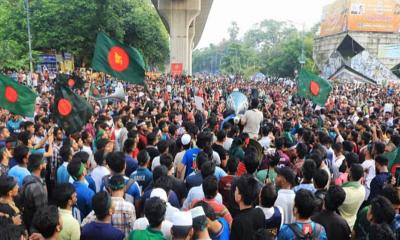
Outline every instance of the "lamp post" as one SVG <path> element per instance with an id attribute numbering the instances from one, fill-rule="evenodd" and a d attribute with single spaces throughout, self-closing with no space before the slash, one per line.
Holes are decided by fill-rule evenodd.
<path id="1" fill-rule="evenodd" d="M 28 40 L 29 50 L 29 56 L 30 72 L 28 77 L 27 80 L 28 85 L 32 84 L 31 83 L 31 81 L 33 70 L 33 64 L 32 49 L 31 40 L 32 40 L 30 28 L 30 15 L 29 4 L 29 0 L 25 0 L 25 5 L 27 21 Z"/>

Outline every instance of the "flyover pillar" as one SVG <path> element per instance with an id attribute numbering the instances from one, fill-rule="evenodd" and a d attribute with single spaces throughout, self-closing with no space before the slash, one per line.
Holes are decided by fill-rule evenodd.
<path id="1" fill-rule="evenodd" d="M 191 73 L 192 54 L 194 31 L 194 21 L 201 11 L 201 0 L 158 0 L 158 10 L 160 14 L 167 23 L 170 31 L 170 64 L 175 63 L 183 65 L 183 71 L 190 75 Z M 189 30 L 191 25 L 193 25 L 193 32 L 191 35 Z"/>

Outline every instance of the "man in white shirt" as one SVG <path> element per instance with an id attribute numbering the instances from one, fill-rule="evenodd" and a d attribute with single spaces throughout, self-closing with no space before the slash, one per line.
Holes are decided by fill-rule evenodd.
<path id="1" fill-rule="evenodd" d="M 244 125 L 243 132 L 249 134 L 250 138 L 255 139 L 253 140 L 258 140 L 259 134 L 260 126 L 263 120 L 263 113 L 257 109 L 259 103 L 258 99 L 254 98 L 251 102 L 251 109 L 246 111 L 244 115 L 241 119 L 241 124 Z"/>
<path id="2" fill-rule="evenodd" d="M 361 165 L 363 169 L 364 173 L 365 185 L 364 183 L 365 189 L 365 200 L 368 199 L 370 192 L 370 186 L 372 179 L 376 176 L 375 161 L 372 154 L 373 150 L 373 146 L 372 144 L 368 144 L 363 153 L 365 155 L 365 159 L 363 163 Z"/>
<path id="3" fill-rule="evenodd" d="M 93 170 L 91 173 L 91 175 L 95 183 L 96 187 L 96 192 L 99 192 L 101 189 L 102 185 L 103 177 L 107 175 L 110 175 L 110 171 L 105 165 L 104 167 L 105 161 L 104 151 L 100 150 L 102 151 L 97 151 L 94 156 L 95 162 L 96 160 L 97 165 Z"/>
<path id="4" fill-rule="evenodd" d="M 290 224 L 294 222 L 293 209 L 294 206 L 295 192 L 291 190 L 295 182 L 295 175 L 293 171 L 288 167 L 278 168 L 277 171 L 276 184 L 279 189 L 277 198 L 274 205 L 283 209 L 284 220 L 284 224 Z"/>

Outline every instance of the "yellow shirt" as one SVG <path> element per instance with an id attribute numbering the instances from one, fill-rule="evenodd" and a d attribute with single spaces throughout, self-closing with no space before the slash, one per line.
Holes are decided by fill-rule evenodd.
<path id="1" fill-rule="evenodd" d="M 58 240 L 79 240 L 81 232 L 80 231 L 80 226 L 78 222 L 72 215 L 72 210 L 60 209 L 59 207 L 59 211 L 62 221 L 62 230 L 59 235 Z"/>

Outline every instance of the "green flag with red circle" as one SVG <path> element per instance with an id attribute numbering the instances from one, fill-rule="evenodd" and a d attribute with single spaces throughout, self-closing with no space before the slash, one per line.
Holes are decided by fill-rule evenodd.
<path id="1" fill-rule="evenodd" d="M 144 85 L 145 69 L 145 64 L 142 56 L 139 51 L 134 48 L 117 41 L 110 38 L 104 33 L 100 32 L 97 36 L 96 45 L 94 55 L 92 62 L 92 69 L 103 72 L 113 76 L 120 80 L 123 80 L 135 84 Z"/>
<path id="2" fill-rule="evenodd" d="M 59 75 L 57 79 L 57 84 L 63 85 L 73 89 L 83 89 L 85 84 L 84 80 L 80 77 L 76 75 L 67 75 L 63 74 L 65 75 Z"/>
<path id="3" fill-rule="evenodd" d="M 332 87 L 330 83 L 326 80 L 306 70 L 302 69 L 299 76 L 298 82 L 297 91 L 299 95 L 309 99 L 314 103 L 321 106 L 325 106 L 325 104 L 329 97 L 330 92 L 332 91 Z"/>
<path id="4" fill-rule="evenodd" d="M 0 75 L 0 107 L 6 109 L 12 113 L 15 114 L 28 117 L 34 117 L 35 105 L 37 94 L 30 88 L 26 86 L 20 84 L 14 80 L 4 75 Z"/>
<path id="5" fill-rule="evenodd" d="M 87 123 L 93 114 L 93 107 L 82 97 L 77 94 L 70 89 L 72 88 L 60 84 L 56 84 L 55 89 L 55 100 L 53 105 L 53 109 L 54 117 L 58 125 L 64 129 L 68 134 L 72 134 L 80 131 Z"/>

